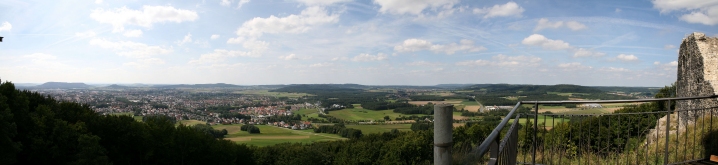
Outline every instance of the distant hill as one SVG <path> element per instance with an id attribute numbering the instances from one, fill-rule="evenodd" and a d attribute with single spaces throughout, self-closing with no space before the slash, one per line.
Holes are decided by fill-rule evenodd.
<path id="1" fill-rule="evenodd" d="M 187 84 L 171 85 L 167 85 L 155 86 L 153 87 L 162 88 L 225 88 L 240 87 L 244 87 L 242 86 L 230 84 L 221 83 L 217 83 L 215 84 L 193 84 L 191 85 Z"/>
<path id="2" fill-rule="evenodd" d="M 114 84 L 113 84 L 105 87 L 104 88 L 122 89 L 130 88 L 131 87 L 125 86 Z"/>
<path id="3" fill-rule="evenodd" d="M 82 88 L 89 88 L 94 87 L 83 83 L 76 83 L 58 82 L 47 82 L 45 83 L 37 86 L 31 87 L 33 88 L 52 89 L 63 89 Z"/>
<path id="4" fill-rule="evenodd" d="M 479 90 L 484 89 L 488 91 L 488 92 L 497 93 L 509 92 L 514 93 L 519 91 L 522 92 L 536 92 L 543 93 L 548 92 L 571 93 L 601 93 L 605 91 L 596 88 L 584 86 L 574 85 L 569 84 L 547 85 L 524 85 L 502 84 L 493 84 L 489 85 L 485 84 L 479 84 L 472 86 L 468 87 L 465 89 L 474 90 Z"/>
<path id="5" fill-rule="evenodd" d="M 437 84 L 439 85 L 435 85 L 435 87 L 444 88 L 452 89 L 453 88 L 463 88 L 474 85 L 476 84 Z"/>
<path id="6" fill-rule="evenodd" d="M 364 85 L 359 85 L 353 84 L 349 85 L 339 84 L 302 84 L 300 85 L 292 85 L 274 90 L 270 90 L 273 92 L 280 92 L 303 93 L 308 93 L 313 94 L 327 92 L 355 92 L 362 91 L 362 89 L 356 88 L 349 88 L 351 87 L 355 87 L 362 86 Z"/>

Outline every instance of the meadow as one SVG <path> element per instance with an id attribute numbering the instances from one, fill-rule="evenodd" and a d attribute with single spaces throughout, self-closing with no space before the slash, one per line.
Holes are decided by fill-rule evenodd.
<path id="1" fill-rule="evenodd" d="M 310 143 L 322 141 L 342 140 L 347 139 L 334 134 L 318 133 L 314 133 L 313 130 L 294 130 L 266 125 L 255 125 L 260 129 L 261 133 L 259 134 L 249 134 L 248 132 L 240 130 L 242 124 L 235 124 L 231 125 L 214 125 L 213 128 L 219 130 L 226 129 L 228 132 L 224 139 L 230 140 L 239 143 L 258 146 L 267 146 L 276 144 L 289 142 L 290 143 Z"/>
<path id="2" fill-rule="evenodd" d="M 357 121 L 358 120 L 384 120 L 384 116 L 389 116 L 392 120 L 400 116 L 411 116 L 409 115 L 405 115 L 400 113 L 396 113 L 391 110 L 369 110 L 354 106 L 355 108 L 330 111 L 327 115 L 333 116 L 340 119 Z"/>

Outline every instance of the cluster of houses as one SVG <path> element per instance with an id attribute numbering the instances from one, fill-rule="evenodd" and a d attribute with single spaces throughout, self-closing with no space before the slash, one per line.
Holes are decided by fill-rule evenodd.
<path id="1" fill-rule="evenodd" d="M 297 123 L 289 123 L 282 121 L 280 122 L 271 122 L 266 125 L 268 125 L 280 127 L 287 128 L 295 130 L 301 130 L 313 128 L 310 121 L 304 121 Z"/>

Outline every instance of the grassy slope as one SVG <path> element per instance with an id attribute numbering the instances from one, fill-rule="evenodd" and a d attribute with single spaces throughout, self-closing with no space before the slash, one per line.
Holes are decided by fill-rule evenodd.
<path id="1" fill-rule="evenodd" d="M 362 130 L 363 135 L 364 134 L 368 134 L 377 133 L 389 132 L 393 129 L 397 129 L 400 131 L 411 131 L 410 126 L 411 128 L 411 124 L 393 124 L 389 125 L 346 125 L 347 128 L 353 128 Z"/>
<path id="2" fill-rule="evenodd" d="M 340 119 L 347 120 L 383 120 L 384 116 L 388 116 L 392 119 L 395 119 L 396 117 L 403 116 L 411 116 L 398 113 L 396 113 L 391 110 L 381 110 L 377 111 L 373 110 L 369 110 L 361 108 L 355 107 L 356 108 L 331 111 L 327 114 L 330 115 Z"/>
<path id="3" fill-rule="evenodd" d="M 228 134 L 225 138 L 230 140 L 243 139 L 236 142 L 239 143 L 260 146 L 265 146 L 288 142 L 293 143 L 310 143 L 319 141 L 342 140 L 340 139 L 346 139 L 334 134 L 315 133 L 311 130 L 294 130 L 265 125 L 255 125 L 260 128 L 261 134 L 249 134 L 248 132 L 240 130 L 241 124 L 235 124 L 233 125 L 216 125 L 212 127 L 219 130 L 227 128 Z M 252 138 L 250 140 L 246 138 Z"/>

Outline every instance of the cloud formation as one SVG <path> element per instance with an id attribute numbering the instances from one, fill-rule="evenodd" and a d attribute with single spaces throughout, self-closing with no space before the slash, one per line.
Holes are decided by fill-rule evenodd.
<path id="1" fill-rule="evenodd" d="M 12 29 L 12 25 L 9 22 L 5 21 L 7 22 L 3 22 L 0 26 L 0 32 L 5 31 L 9 31 Z"/>
<path id="2" fill-rule="evenodd" d="M 501 5 L 495 5 L 491 7 L 477 8 L 473 9 L 473 13 L 476 14 L 483 15 L 483 18 L 504 17 L 521 17 L 523 12 L 526 11 L 520 6 L 514 2 L 508 2 L 508 3 Z"/>
<path id="3" fill-rule="evenodd" d="M 239 37 L 229 39 L 226 43 L 231 43 L 235 44 L 250 40 L 254 40 L 260 37 L 265 33 L 275 34 L 280 33 L 303 33 L 309 30 L 314 26 L 330 23 L 336 23 L 339 19 L 339 14 L 330 14 L 322 7 L 313 6 L 315 7 L 309 7 L 305 9 L 298 15 L 293 14 L 285 17 L 277 17 L 273 15 L 267 18 L 263 18 L 257 17 L 243 23 L 235 32 Z"/>
<path id="4" fill-rule="evenodd" d="M 476 46 L 473 41 L 469 40 L 463 39 L 458 43 L 452 43 L 444 45 L 438 44 L 433 44 L 426 40 L 412 38 L 406 40 L 400 45 L 395 46 L 393 50 L 400 52 L 413 52 L 425 50 L 429 50 L 438 53 L 444 53 L 450 55 L 460 51 L 471 52 L 476 52 L 486 50 L 486 48 L 482 46 Z"/>
<path id="5" fill-rule="evenodd" d="M 533 34 L 528 37 L 522 40 L 522 44 L 527 45 L 533 46 L 537 46 L 550 50 L 561 50 L 568 49 L 572 48 L 569 44 L 561 40 L 555 40 L 549 39 L 544 36 L 540 34 Z"/>
<path id="6" fill-rule="evenodd" d="M 564 23 L 563 21 L 550 22 L 549 20 L 545 18 L 540 18 L 534 30 L 534 32 L 540 31 L 544 29 L 556 29 L 564 26 L 574 31 L 582 30 L 587 28 L 587 26 L 576 21 L 569 21 Z"/>
<path id="7" fill-rule="evenodd" d="M 197 20 L 198 16 L 197 12 L 189 10 L 177 9 L 171 6 L 150 6 L 144 5 L 141 10 L 133 10 L 126 7 L 108 10 L 102 9 L 94 9 L 90 15 L 91 18 L 101 23 L 111 24 L 113 27 L 113 32 L 120 32 L 124 31 L 125 25 L 135 25 L 148 28 L 152 27 L 152 25 L 156 23 L 173 22 L 178 23 Z"/>
<path id="8" fill-rule="evenodd" d="M 379 10 L 380 13 L 386 13 L 402 15 L 401 14 L 421 15 L 422 11 L 428 9 L 451 8 L 455 4 L 459 2 L 459 0 L 375 0 L 372 2 L 381 6 Z"/>

